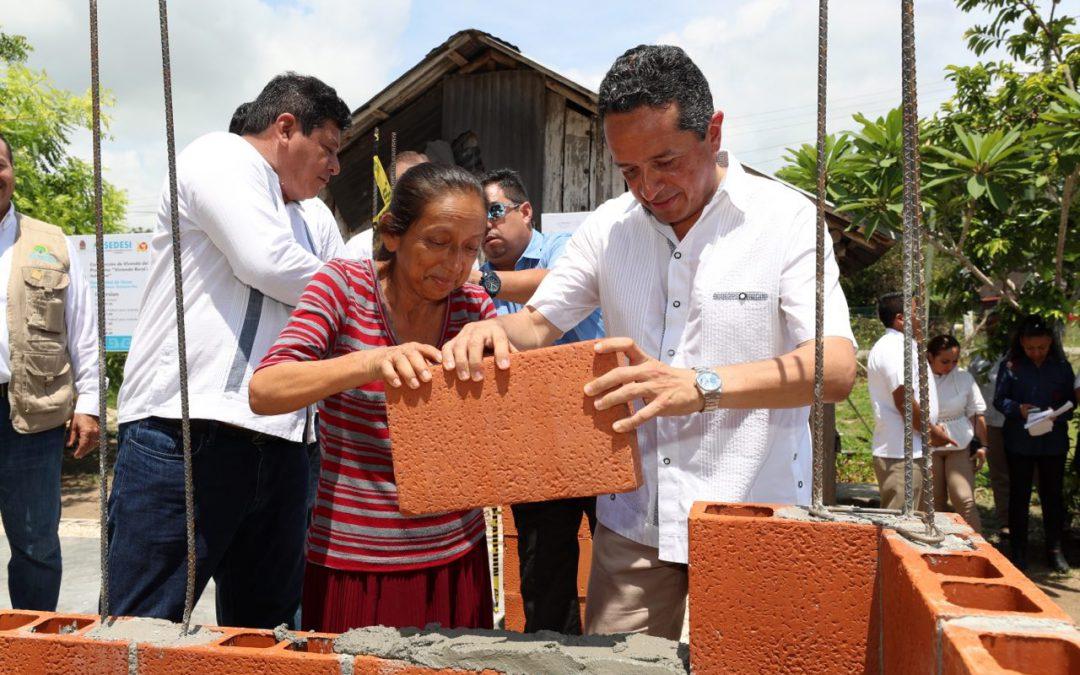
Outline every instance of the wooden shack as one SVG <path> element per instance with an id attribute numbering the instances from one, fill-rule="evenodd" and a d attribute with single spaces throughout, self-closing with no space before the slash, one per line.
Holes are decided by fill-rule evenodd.
<path id="1" fill-rule="evenodd" d="M 427 151 L 435 160 L 450 161 L 475 169 L 515 168 L 522 176 L 534 206 L 542 213 L 588 211 L 624 191 L 625 186 L 607 151 L 597 109 L 598 94 L 532 59 L 508 42 L 473 28 L 455 34 L 355 111 L 340 152 L 341 170 L 322 195 L 338 217 L 345 238 L 370 227 L 372 214 L 374 130 L 379 128 L 378 154 L 385 168 L 390 169 L 392 135 L 396 132 L 396 151 Z M 827 215 L 837 260 L 846 275 L 873 263 L 893 244 L 894 236 L 880 229 L 869 239 L 849 229 L 851 221 L 829 208 Z M 775 180 L 772 176 L 743 165 L 749 172 Z"/>

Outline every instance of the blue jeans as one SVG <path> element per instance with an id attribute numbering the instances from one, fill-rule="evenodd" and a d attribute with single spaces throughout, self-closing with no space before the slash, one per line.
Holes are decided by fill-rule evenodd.
<path id="1" fill-rule="evenodd" d="M 63 426 L 32 434 L 17 434 L 11 425 L 9 401 L 4 397 L 0 401 L 0 513 L 11 551 L 8 567 L 8 586 L 12 608 L 48 611 L 56 610 L 61 581 L 62 563 L 58 529 L 61 511 L 60 488 L 61 464 L 65 430 Z"/>
<path id="2" fill-rule="evenodd" d="M 216 582 L 218 624 L 269 629 L 283 623 L 291 625 L 300 602 L 303 576 L 308 472 L 308 454 L 304 445 L 206 420 L 192 420 L 192 450 L 196 543 L 196 598 L 200 595 L 211 577 Z M 178 621 L 182 618 L 187 572 L 183 460 L 179 421 L 149 418 L 121 425 L 113 488 L 109 501 L 109 612 L 116 615 L 155 617 Z"/>

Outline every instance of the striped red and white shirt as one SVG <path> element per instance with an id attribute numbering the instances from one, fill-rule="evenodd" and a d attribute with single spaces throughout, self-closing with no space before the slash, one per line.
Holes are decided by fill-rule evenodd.
<path id="1" fill-rule="evenodd" d="M 484 538 L 484 522 L 481 509 L 416 517 L 404 516 L 399 510 L 387 421 L 384 382 L 380 380 L 329 397 L 319 404 L 321 463 L 317 500 L 308 539 L 308 559 L 313 563 L 337 569 L 367 572 L 398 572 L 446 564 L 462 556 Z M 282 332 L 258 368 L 284 362 L 334 358 L 355 351 L 396 345 L 397 341 L 390 326 L 372 262 L 335 259 L 324 266 L 312 279 Z M 439 346 L 456 335 L 466 323 L 496 316 L 495 306 L 482 288 L 468 283 L 450 293 Z"/>

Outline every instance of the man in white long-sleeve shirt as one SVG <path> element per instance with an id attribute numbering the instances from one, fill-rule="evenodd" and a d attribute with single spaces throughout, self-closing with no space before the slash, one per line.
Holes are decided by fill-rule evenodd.
<path id="1" fill-rule="evenodd" d="M 62 571 L 59 536 L 61 459 L 66 422 L 68 426 L 67 444 L 76 446 L 75 457 L 82 457 L 96 446 L 98 439 L 98 369 L 96 309 L 73 247 L 59 228 L 18 213 L 12 200 L 15 183 L 14 151 L 6 139 L 0 136 L 0 513 L 11 551 L 8 573 L 8 587 L 13 608 L 51 611 L 56 609 Z"/>
<path id="2" fill-rule="evenodd" d="M 217 621 L 223 625 L 269 627 L 292 622 L 301 594 L 308 463 L 304 442 L 313 438 L 309 411 L 277 416 L 255 416 L 248 406 L 247 384 L 253 369 L 280 331 L 310 278 L 327 258 L 340 255 L 340 235 L 315 232 L 311 223 L 333 221 L 326 207 L 311 200 L 339 170 L 337 156 L 341 135 L 350 122 L 349 110 L 333 89 L 315 78 L 290 73 L 273 78 L 248 108 L 242 134 L 210 133 L 192 142 L 178 157 L 177 168 L 181 255 L 185 301 L 187 363 L 192 439 L 197 555 L 197 594 L 212 576 L 217 584 Z M 152 266 L 119 397 L 120 442 L 109 510 L 110 613 L 181 619 L 186 574 L 184 502 L 176 323 L 171 250 L 169 192 L 163 191 L 157 234 L 152 243 Z"/>

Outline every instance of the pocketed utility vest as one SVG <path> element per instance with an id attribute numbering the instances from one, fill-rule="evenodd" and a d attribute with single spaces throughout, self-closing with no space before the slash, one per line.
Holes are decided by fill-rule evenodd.
<path id="1" fill-rule="evenodd" d="M 64 424 L 73 414 L 75 394 L 73 370 L 69 351 L 65 315 L 66 290 L 70 282 L 69 272 L 70 262 L 66 238 L 58 227 L 16 213 L 17 227 L 16 238 L 12 253 L 11 275 L 8 281 L 7 316 L 11 370 L 9 393 L 12 426 L 18 433 L 32 433 L 48 430 Z"/>

